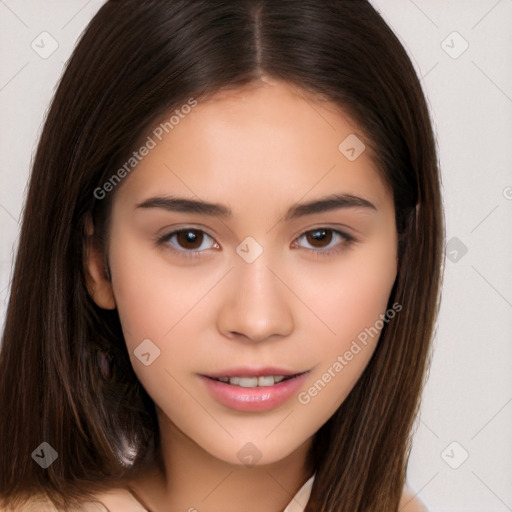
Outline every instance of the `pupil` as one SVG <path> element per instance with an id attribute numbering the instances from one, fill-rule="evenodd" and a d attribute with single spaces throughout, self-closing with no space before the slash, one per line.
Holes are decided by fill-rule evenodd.
<path id="1" fill-rule="evenodd" d="M 193 230 L 184 230 L 177 235 L 179 243 L 187 248 L 195 248 L 200 247 L 201 243 L 201 239 L 199 235 L 198 237 L 197 231 Z M 194 247 L 190 247 L 191 244 Z"/>
<path id="2" fill-rule="evenodd" d="M 307 237 L 311 236 L 312 237 L 308 242 L 312 244 L 310 245 L 317 246 L 322 246 L 322 242 L 326 241 L 325 239 L 327 239 L 327 244 L 331 241 L 332 236 L 332 232 L 328 230 L 320 229 L 318 230 L 312 231 Z M 326 234 L 330 232 L 330 236 Z"/>

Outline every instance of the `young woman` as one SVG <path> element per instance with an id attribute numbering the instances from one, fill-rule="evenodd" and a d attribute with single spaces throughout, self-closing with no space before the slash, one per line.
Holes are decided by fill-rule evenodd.
<path id="1" fill-rule="evenodd" d="M 435 142 L 424 96 L 407 53 L 374 8 L 365 0 L 245 0 L 208 2 L 201 0 L 108 0 L 92 20 L 69 61 L 48 114 L 32 170 L 0 354 L 0 495 L 4 510 L 92 510 L 325 512 L 330 511 L 417 511 L 426 509 L 405 487 L 411 434 L 427 369 L 440 291 L 444 229 Z"/>

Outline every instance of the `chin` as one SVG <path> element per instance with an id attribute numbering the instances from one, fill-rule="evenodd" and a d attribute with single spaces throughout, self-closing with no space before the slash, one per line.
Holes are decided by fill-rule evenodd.
<path id="1" fill-rule="evenodd" d="M 284 439 L 277 436 L 271 441 L 267 439 L 268 435 L 263 433 L 259 436 L 246 436 L 242 439 L 235 439 L 223 445 L 218 444 L 202 447 L 205 451 L 209 452 L 212 456 L 229 464 L 244 467 L 249 467 L 262 466 L 274 464 L 284 460 L 301 447 L 306 440 L 299 441 L 290 444 L 290 438 L 287 444 Z"/>

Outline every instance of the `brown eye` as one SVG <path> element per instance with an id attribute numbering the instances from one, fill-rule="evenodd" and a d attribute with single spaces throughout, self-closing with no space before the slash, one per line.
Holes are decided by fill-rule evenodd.
<path id="1" fill-rule="evenodd" d="M 176 232 L 176 240 L 180 247 L 187 249 L 198 249 L 201 245 L 203 238 L 203 233 L 199 230 L 188 229 Z"/>
<path id="2" fill-rule="evenodd" d="M 158 240 L 158 244 L 167 245 L 172 250 L 184 256 L 199 256 L 204 250 L 208 249 L 215 248 L 216 244 L 211 236 L 199 229 L 189 228 L 177 230 L 165 235 Z"/>
<path id="3" fill-rule="evenodd" d="M 329 245 L 333 237 L 333 230 L 319 229 L 318 230 L 310 231 L 305 233 L 307 241 L 314 247 L 324 247 L 324 244 Z"/>
<path id="4" fill-rule="evenodd" d="M 356 242 L 355 237 L 344 232 L 330 228 L 318 228 L 303 233 L 297 240 L 305 239 L 309 247 L 299 244 L 299 247 L 304 248 L 319 256 L 326 255 L 324 256 L 332 255 L 339 252 L 345 248 Z"/>

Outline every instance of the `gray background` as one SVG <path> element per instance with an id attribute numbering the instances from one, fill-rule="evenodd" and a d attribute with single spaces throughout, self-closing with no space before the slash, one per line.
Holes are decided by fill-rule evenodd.
<path id="1" fill-rule="evenodd" d="M 461 0 L 449 2 L 438 0 L 372 0 L 407 49 L 422 80 L 437 134 L 442 173 L 448 245 L 442 303 L 435 340 L 435 353 L 425 390 L 408 472 L 408 482 L 431 511 L 512 511 L 512 268 L 511 264 L 512 242 L 512 0 Z M 0 298 L 0 319 L 3 326 L 11 269 L 29 170 L 43 119 L 58 79 L 80 33 L 104 1 L 100 0 L 0 0 Z"/>

